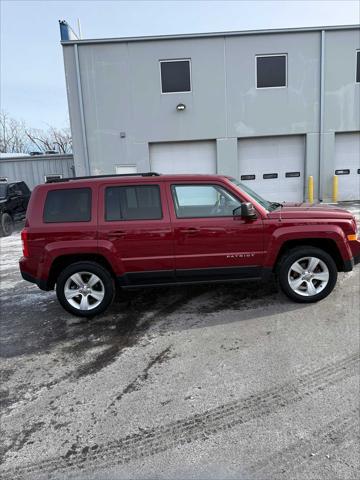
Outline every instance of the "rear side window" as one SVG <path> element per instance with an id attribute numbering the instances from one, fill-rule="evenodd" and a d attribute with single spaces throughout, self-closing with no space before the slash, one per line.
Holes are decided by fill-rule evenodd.
<path id="1" fill-rule="evenodd" d="M 110 187 L 106 188 L 105 199 L 105 218 L 107 221 L 126 220 L 153 220 L 162 218 L 162 213 L 160 193 L 159 187 L 155 185 L 145 185 L 141 186 L 132 186 Z"/>
<path id="2" fill-rule="evenodd" d="M 24 195 L 28 195 L 30 192 L 29 188 L 27 186 L 24 182 L 19 182 L 18 184 L 18 188 L 23 194 Z"/>
<path id="3" fill-rule="evenodd" d="M 75 188 L 73 189 L 65 189 L 49 191 L 46 198 L 43 218 L 45 223 L 78 222 L 88 222 L 91 218 L 91 189 L 87 188 Z"/>

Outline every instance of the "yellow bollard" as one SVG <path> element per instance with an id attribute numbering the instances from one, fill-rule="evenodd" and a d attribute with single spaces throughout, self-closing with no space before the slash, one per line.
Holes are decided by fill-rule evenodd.
<path id="1" fill-rule="evenodd" d="M 308 199 L 309 203 L 313 203 L 314 199 L 314 183 L 313 176 L 309 176 L 308 181 Z"/>
<path id="2" fill-rule="evenodd" d="M 332 201 L 335 203 L 337 203 L 338 195 L 338 177 L 339 176 L 335 175 L 333 177 L 333 186 L 332 197 Z"/>

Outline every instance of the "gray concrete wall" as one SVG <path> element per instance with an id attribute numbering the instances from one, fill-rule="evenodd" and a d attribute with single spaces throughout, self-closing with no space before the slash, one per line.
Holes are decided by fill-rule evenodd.
<path id="1" fill-rule="evenodd" d="M 356 83 L 356 51 L 360 49 L 360 29 L 356 30 L 340 31 L 334 32 L 330 31 L 325 33 L 325 57 L 324 92 L 324 115 L 323 148 L 324 153 L 321 165 L 320 183 L 324 200 L 331 200 L 332 180 L 334 174 L 335 152 L 335 132 L 344 132 L 360 131 L 360 83 Z"/>
<path id="2" fill-rule="evenodd" d="M 228 135 L 239 137 L 296 134 L 318 131 L 319 125 L 320 48 L 320 34 L 316 32 L 305 33 L 231 37 L 225 39 L 226 49 L 227 92 L 228 104 Z M 288 86 L 283 88 L 257 89 L 255 82 L 255 58 L 257 54 L 287 53 L 288 75 Z"/>
<path id="3" fill-rule="evenodd" d="M 76 51 L 75 46 L 71 47 L 63 48 L 64 57 L 65 73 L 67 93 L 69 113 L 73 144 L 74 163 L 77 176 L 83 176 L 89 174 L 87 167 L 87 150 L 88 146 L 85 141 L 86 135 L 82 128 L 82 117 L 80 105 L 84 103 L 79 86 L 85 82 L 82 74 L 79 79 L 77 76 L 76 61 Z"/>
<path id="4" fill-rule="evenodd" d="M 37 185 L 43 183 L 46 175 L 59 174 L 63 176 L 63 178 L 74 176 L 74 163 L 72 155 L 44 155 L 40 156 L 8 157 L 0 158 L 0 177 L 4 177 L 8 179 L 8 182 L 19 181 L 25 181 L 25 182 L 31 190 Z"/>
<path id="5" fill-rule="evenodd" d="M 360 48 L 360 29 L 354 29 L 326 31 L 324 66 L 324 130 L 321 136 L 320 109 L 321 59 L 321 30 L 276 33 L 188 38 L 88 43 L 78 43 L 80 83 L 76 75 L 76 53 L 74 44 L 64 44 L 64 55 L 70 114 L 74 141 L 75 166 L 78 174 L 85 173 L 87 154 L 92 174 L 115 173 L 115 164 L 137 164 L 139 171 L 149 169 L 149 142 L 181 141 L 212 139 L 217 141 L 218 172 L 238 176 L 237 139 L 242 137 L 273 136 L 297 134 L 306 135 L 306 149 L 305 172 L 314 176 L 315 195 L 330 198 L 334 151 L 334 131 L 359 131 L 359 84 L 355 84 L 356 49 Z M 257 89 L 255 83 L 255 55 L 273 53 L 287 53 L 288 83 L 286 88 Z M 185 93 L 161 94 L 159 59 L 191 58 L 192 91 Z M 177 103 L 184 103 L 187 109 L 182 112 L 175 111 Z M 84 128 L 81 128 L 81 99 L 83 106 Z M 320 166 L 320 145 L 322 141 L 323 161 Z"/>

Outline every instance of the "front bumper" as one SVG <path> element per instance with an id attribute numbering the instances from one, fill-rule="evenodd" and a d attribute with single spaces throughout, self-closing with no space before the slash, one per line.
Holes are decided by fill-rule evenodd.
<path id="1" fill-rule="evenodd" d="M 360 255 L 358 255 L 353 257 L 349 260 L 345 260 L 344 263 L 344 272 L 349 272 L 353 270 L 354 266 L 360 263 Z"/>

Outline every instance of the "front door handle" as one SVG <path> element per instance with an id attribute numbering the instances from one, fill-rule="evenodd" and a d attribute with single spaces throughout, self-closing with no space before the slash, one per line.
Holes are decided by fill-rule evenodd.
<path id="1" fill-rule="evenodd" d="M 180 229 L 180 232 L 187 235 L 194 235 L 199 233 L 201 229 L 193 227 L 189 227 L 189 228 Z"/>

